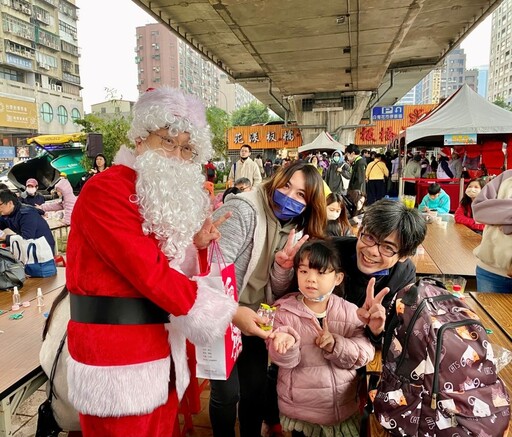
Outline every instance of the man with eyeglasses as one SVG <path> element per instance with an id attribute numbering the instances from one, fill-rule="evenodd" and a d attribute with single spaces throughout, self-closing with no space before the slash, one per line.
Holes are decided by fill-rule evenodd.
<path id="1" fill-rule="evenodd" d="M 233 163 L 229 172 L 228 181 L 229 186 L 233 186 L 234 182 L 235 181 L 243 177 L 248 178 L 252 187 L 256 186 L 262 182 L 262 177 L 257 163 L 250 158 L 252 147 L 245 143 L 240 149 L 240 159 Z"/>
<path id="2" fill-rule="evenodd" d="M 68 380 L 70 401 L 79 412 L 83 436 L 114 436 L 166 437 L 172 435 L 179 402 L 189 382 L 193 360 L 187 361 L 186 339 L 203 345 L 223 336 L 231 319 L 245 332 L 263 335 L 257 323 L 262 321 L 253 310 L 242 309 L 230 298 L 212 287 L 207 278 L 199 277 L 199 256 L 210 241 L 220 236 L 216 228 L 227 216 L 213 224 L 209 218 L 210 199 L 204 189 L 201 166 L 211 155 L 211 137 L 202 101 L 177 89 L 163 87 L 146 91 L 134 105 L 132 124 L 127 136 L 135 144 L 135 152 L 123 146 L 115 158 L 115 165 L 91 179 L 82 190 L 73 212 L 73 224 L 67 247 L 67 286 L 70 292 L 71 319 L 68 325 Z"/>
<path id="3" fill-rule="evenodd" d="M 359 307 L 358 314 L 367 326 L 366 333 L 374 345 L 379 347 L 382 341 L 387 312 L 391 310 L 391 303 L 395 294 L 404 287 L 416 281 L 416 267 L 410 258 L 425 238 L 427 229 L 426 223 L 418 210 L 408 208 L 401 202 L 382 199 L 366 208 L 357 237 L 336 237 L 332 239 L 339 252 L 341 263 L 345 274 L 341 289 L 343 298 Z M 277 368 L 272 364 L 269 369 L 269 379 L 267 389 L 267 408 L 266 423 L 271 427 L 278 422 L 277 404 L 275 391 L 277 374 Z M 272 290 L 279 297 L 287 291 L 293 276 L 293 270 L 285 271 L 277 267 L 274 271 L 274 285 L 280 284 Z"/>

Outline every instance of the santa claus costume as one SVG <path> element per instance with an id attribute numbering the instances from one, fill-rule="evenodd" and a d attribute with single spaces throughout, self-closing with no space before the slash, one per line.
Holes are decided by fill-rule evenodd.
<path id="1" fill-rule="evenodd" d="M 184 339 L 203 344 L 223 335 L 238 305 L 220 290 L 213 289 L 198 275 L 197 252 L 192 243 L 193 236 L 200 228 L 208 213 L 209 200 L 202 187 L 201 162 L 205 162 L 211 152 L 210 133 L 206 123 L 204 106 L 197 99 L 178 90 L 164 87 L 144 93 L 134 107 L 132 127 L 128 135 L 133 141 L 147 138 L 154 131 L 165 128 L 171 138 L 182 132 L 190 132 L 190 142 L 198 153 L 191 162 L 165 158 L 152 149 L 136 156 L 126 149 L 121 150 L 114 166 L 90 180 L 79 196 L 73 212 L 73 226 L 69 238 L 67 252 L 67 286 L 71 294 L 71 320 L 68 326 L 68 340 L 70 356 L 68 363 L 69 398 L 79 412 L 84 436 L 171 437 L 180 398 L 190 381 Z"/>

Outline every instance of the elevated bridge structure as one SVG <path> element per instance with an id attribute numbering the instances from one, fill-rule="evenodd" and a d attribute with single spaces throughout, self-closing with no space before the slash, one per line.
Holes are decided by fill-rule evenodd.
<path id="1" fill-rule="evenodd" d="M 219 67 L 235 82 L 240 84 L 288 122 L 294 120 L 302 129 L 304 140 L 309 141 L 323 130 L 339 134 L 340 142 L 347 143 L 353 140 L 355 128 L 372 107 L 392 105 L 426 75 L 482 21 L 498 6 L 501 0 L 228 0 L 132 0 Z"/>

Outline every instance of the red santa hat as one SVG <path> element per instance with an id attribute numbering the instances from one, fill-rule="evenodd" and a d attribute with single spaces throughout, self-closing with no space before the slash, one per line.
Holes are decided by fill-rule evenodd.
<path id="1" fill-rule="evenodd" d="M 439 153 L 441 156 L 451 158 L 451 153 L 452 155 L 451 149 L 448 147 L 443 147 Z"/>
<path id="2" fill-rule="evenodd" d="M 129 139 L 133 142 L 138 138 L 146 139 L 151 132 L 164 128 L 169 129 L 169 134 L 172 138 L 182 132 L 189 132 L 191 140 L 199 155 L 193 161 L 200 163 L 205 162 L 212 156 L 211 136 L 210 129 L 207 123 L 204 103 L 198 97 L 187 94 L 180 89 L 164 86 L 159 88 L 151 88 L 141 95 L 131 111 L 133 117 L 131 127 L 127 134 Z"/>

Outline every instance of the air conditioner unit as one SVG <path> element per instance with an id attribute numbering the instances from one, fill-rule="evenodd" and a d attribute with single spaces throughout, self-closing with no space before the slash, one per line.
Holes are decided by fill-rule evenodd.
<path id="1" fill-rule="evenodd" d="M 56 89 L 58 92 L 62 92 L 62 86 L 58 85 L 57 84 Z"/>
<path id="2" fill-rule="evenodd" d="M 50 70 L 50 66 L 46 64 L 41 65 L 41 69 L 42 68 L 46 70 Z"/>
<path id="3" fill-rule="evenodd" d="M 38 82 L 35 82 L 35 87 L 37 87 L 37 88 L 41 86 L 42 85 Z"/>

